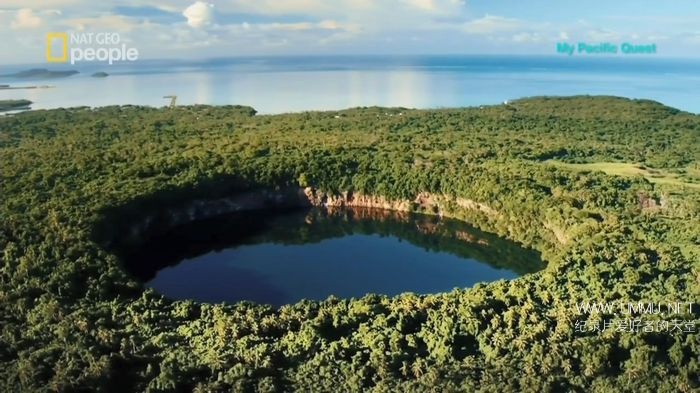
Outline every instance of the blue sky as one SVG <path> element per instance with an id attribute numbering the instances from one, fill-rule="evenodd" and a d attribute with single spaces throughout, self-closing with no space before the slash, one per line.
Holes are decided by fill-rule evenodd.
<path id="1" fill-rule="evenodd" d="M 700 57 L 700 0 L 655 1 L 647 0 L 590 1 L 544 0 L 213 0 L 204 1 L 188 0 L 162 1 L 158 0 L 3 0 L 0 4 L 0 32 L 4 38 L 0 50 L 0 64 L 23 63 L 43 63 L 45 33 L 50 32 L 118 32 L 124 42 L 139 49 L 141 59 L 169 58 L 184 59 L 256 55 L 346 54 L 554 54 L 557 41 L 657 44 L 658 56 Z"/>

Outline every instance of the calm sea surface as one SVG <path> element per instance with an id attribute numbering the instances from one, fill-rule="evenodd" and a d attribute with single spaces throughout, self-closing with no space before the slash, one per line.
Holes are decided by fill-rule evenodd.
<path id="1" fill-rule="evenodd" d="M 0 77 L 0 83 L 15 86 L 50 85 L 56 88 L 28 90 L 0 90 L 0 99 L 28 99 L 34 102 L 33 109 L 79 106 L 100 106 L 120 104 L 163 106 L 168 102 L 164 95 L 178 95 L 178 104 L 240 104 L 252 106 L 262 113 L 273 113 L 337 109 L 371 105 L 422 108 L 452 107 L 497 104 L 510 99 L 540 95 L 573 95 L 578 94 L 609 95 L 652 99 L 683 110 L 700 113 L 700 60 L 668 59 L 649 57 L 617 57 L 607 58 L 585 57 L 449 56 L 411 57 L 344 56 L 340 57 L 280 57 L 224 59 L 201 61 L 141 61 L 127 65 L 99 65 L 50 67 L 46 65 L 28 66 L 0 66 L 0 76 L 31 68 L 76 69 L 82 73 L 67 78 L 37 80 Z M 111 75 L 106 78 L 92 78 L 91 73 L 103 71 Z"/>

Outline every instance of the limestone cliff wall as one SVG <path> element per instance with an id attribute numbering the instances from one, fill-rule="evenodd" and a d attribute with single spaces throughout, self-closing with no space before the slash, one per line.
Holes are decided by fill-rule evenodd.
<path id="1" fill-rule="evenodd" d="M 485 204 L 462 198 L 454 198 L 444 195 L 420 193 L 412 200 L 394 200 L 383 197 L 350 192 L 335 194 L 321 191 L 311 187 L 304 188 L 288 188 L 276 190 L 256 190 L 238 193 L 229 197 L 214 199 L 196 199 L 183 206 L 164 206 L 161 210 L 148 213 L 137 222 L 131 224 L 125 237 L 127 241 L 136 241 L 148 232 L 164 230 L 193 221 L 241 211 L 245 211 L 319 206 L 331 208 L 352 207 L 391 210 L 405 212 L 418 210 L 441 215 L 446 214 L 455 209 L 473 210 L 487 215 L 500 218 L 500 213 Z"/>

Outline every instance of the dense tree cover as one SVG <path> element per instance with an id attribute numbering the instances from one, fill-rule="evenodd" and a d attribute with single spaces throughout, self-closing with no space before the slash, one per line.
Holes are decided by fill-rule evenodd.
<path id="1" fill-rule="evenodd" d="M 576 172 L 544 163 L 551 159 L 573 162 L 619 161 L 676 171 L 689 184 L 700 162 L 700 117 L 649 102 L 603 97 L 579 97 L 564 99 L 537 98 L 494 107 L 435 110 L 369 108 L 258 117 L 251 108 L 197 106 L 160 109 L 133 106 L 32 111 L 0 119 L 0 380 L 7 390 L 32 391 L 357 391 L 680 391 L 700 390 L 700 334 L 675 331 L 579 331 L 577 321 L 621 320 L 621 315 L 580 315 L 575 306 L 579 302 L 698 302 L 700 295 L 700 192 L 692 187 L 648 183 L 647 179 L 614 177 L 598 172 Z M 214 198 L 253 187 L 312 186 L 329 193 L 350 191 L 412 201 L 421 192 L 472 200 L 490 207 L 487 211 L 455 203 L 444 207 L 444 213 L 540 251 L 549 265 L 538 273 L 448 293 L 422 296 L 411 294 L 302 302 L 277 309 L 248 303 L 211 305 L 169 300 L 144 288 L 124 271 L 119 260 L 95 235 L 119 236 L 118 217 L 135 218 L 158 206 L 174 205 L 195 198 Z M 700 305 L 695 304 L 694 314 L 640 316 L 648 322 L 672 323 L 672 319 L 697 320 Z M 641 199 L 659 201 L 658 206 L 640 203 Z"/>
<path id="2" fill-rule="evenodd" d="M 0 112 L 22 109 L 28 108 L 32 103 L 31 101 L 27 100 L 0 100 Z"/>

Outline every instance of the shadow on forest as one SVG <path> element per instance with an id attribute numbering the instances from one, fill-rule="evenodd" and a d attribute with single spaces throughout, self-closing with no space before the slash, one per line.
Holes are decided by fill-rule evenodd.
<path id="1" fill-rule="evenodd" d="M 241 182 L 220 180 L 196 189 L 182 189 L 159 193 L 104 212 L 103 219 L 96 227 L 93 237 L 108 250 L 119 257 L 127 271 L 143 283 L 152 279 L 159 270 L 213 251 L 218 251 L 243 245 L 267 243 L 287 245 L 313 243 L 354 234 L 393 236 L 430 251 L 447 252 L 462 258 L 478 260 L 500 269 L 507 269 L 521 275 L 542 270 L 545 265 L 537 251 L 526 249 L 513 242 L 482 231 L 462 221 L 421 214 L 366 208 L 314 208 L 295 198 L 294 193 L 286 189 L 271 191 L 250 188 Z M 245 201 L 252 198 L 259 198 L 253 205 Z"/>

